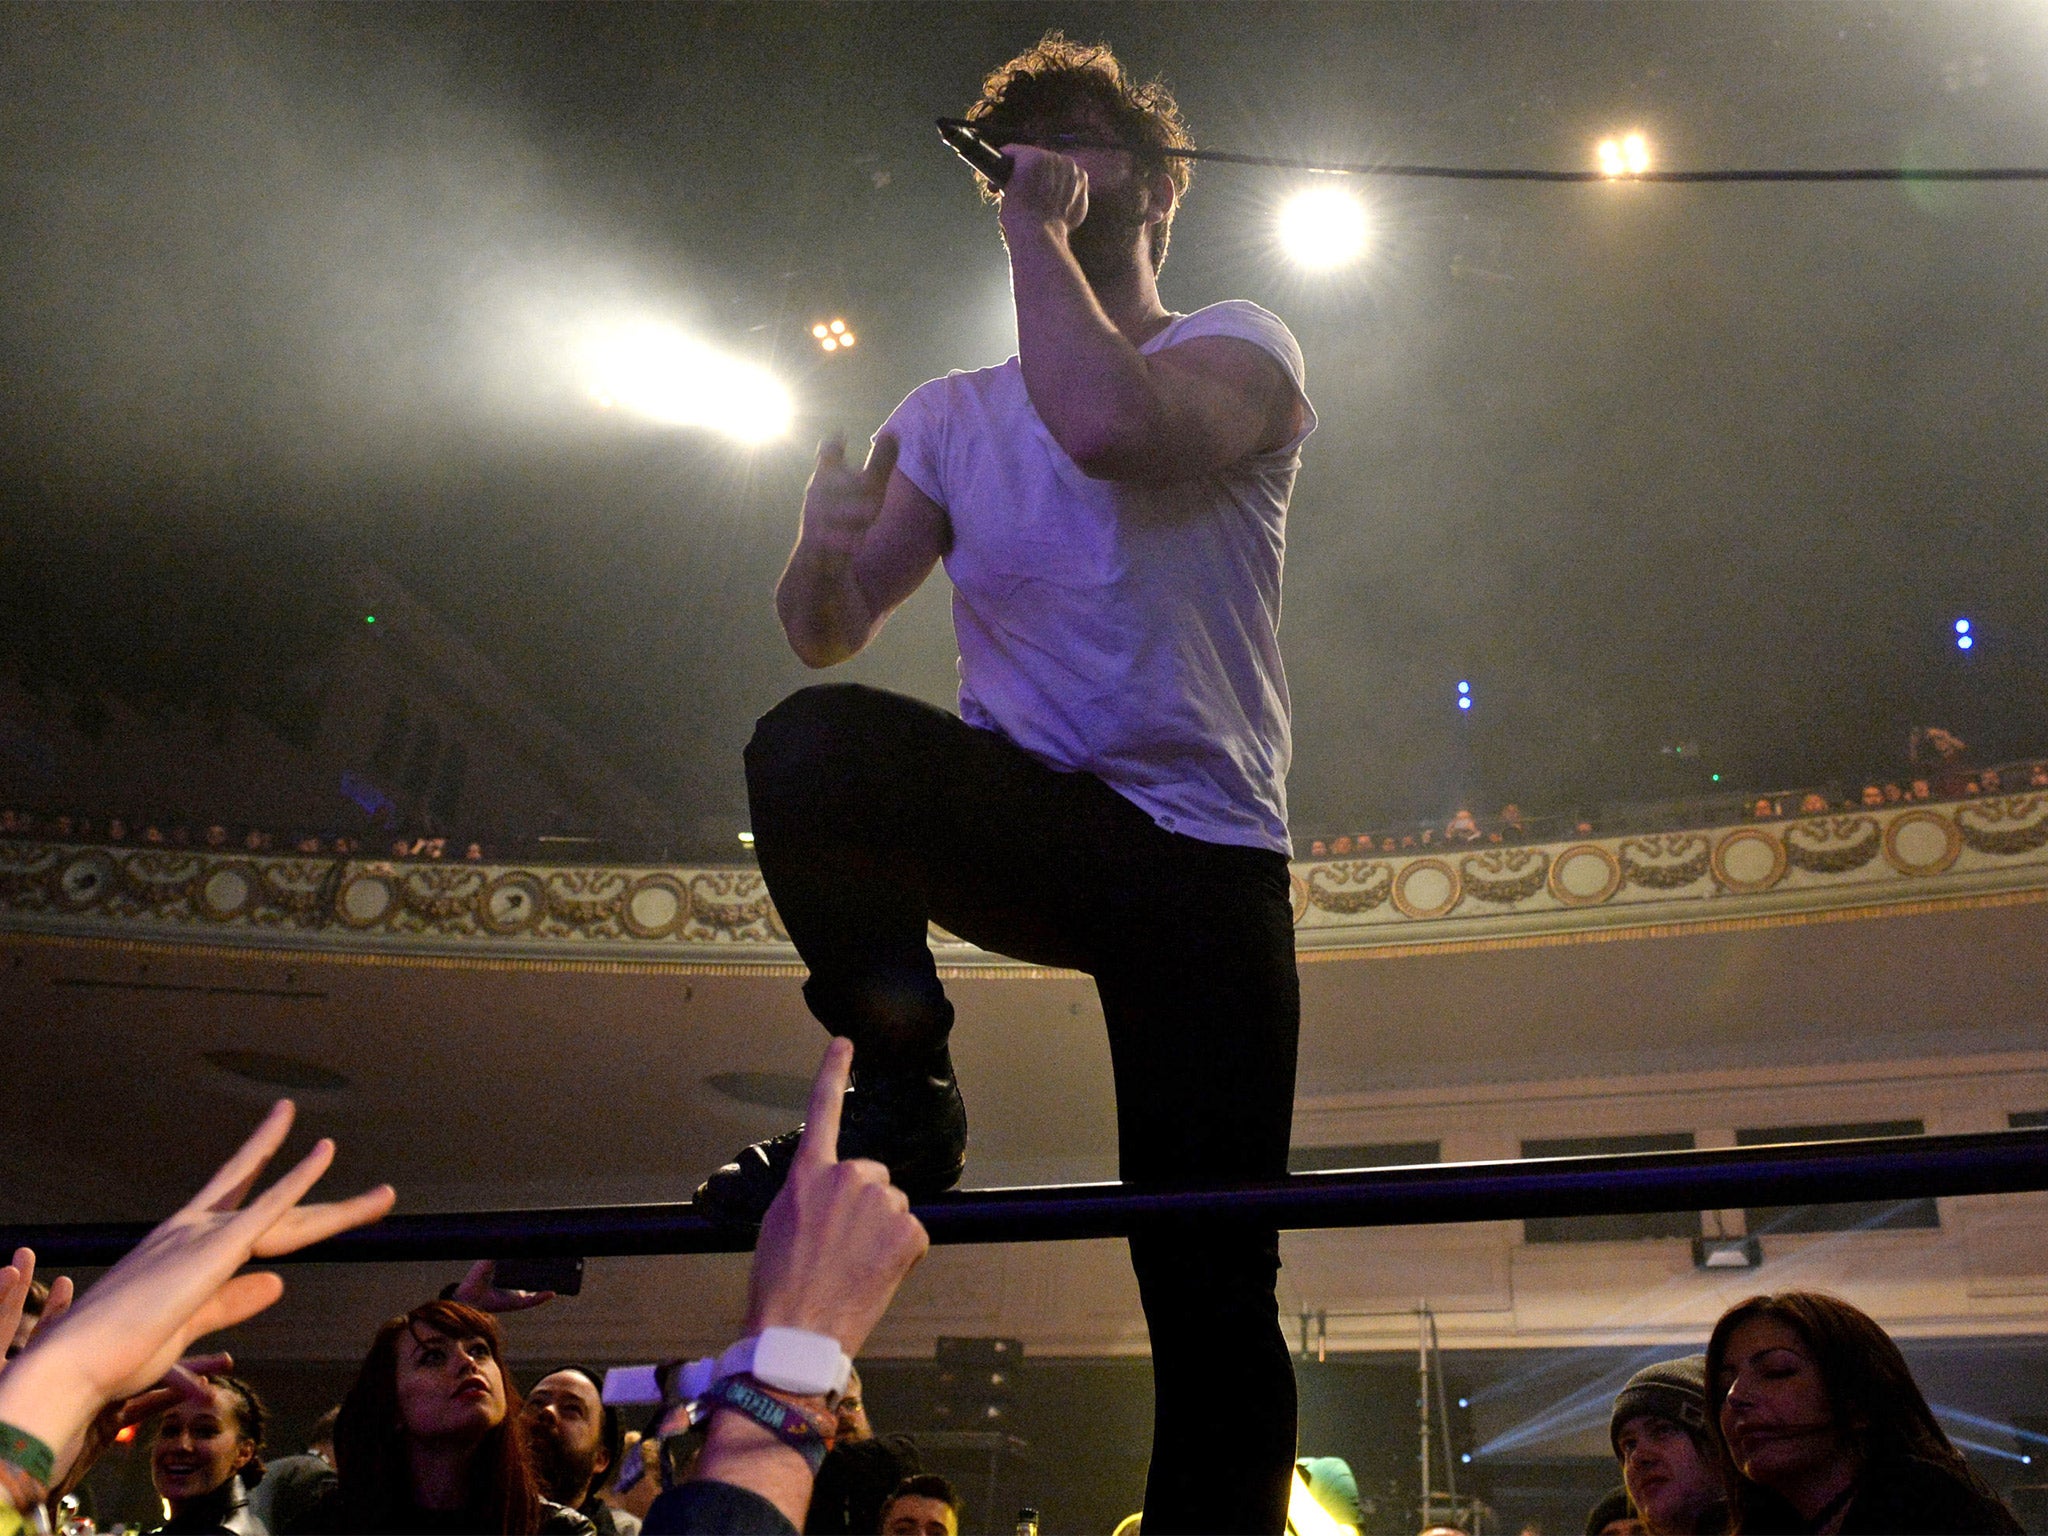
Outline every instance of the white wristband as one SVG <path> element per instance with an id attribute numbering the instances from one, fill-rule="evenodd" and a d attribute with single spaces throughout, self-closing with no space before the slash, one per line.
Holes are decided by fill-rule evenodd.
<path id="1" fill-rule="evenodd" d="M 715 1360 L 694 1360 L 683 1367 L 678 1383 L 679 1395 L 686 1401 L 702 1397 L 717 1381 L 744 1374 L 769 1387 L 798 1395 L 835 1398 L 844 1392 L 852 1370 L 852 1362 L 832 1336 L 792 1328 L 769 1327 L 732 1345 Z"/>

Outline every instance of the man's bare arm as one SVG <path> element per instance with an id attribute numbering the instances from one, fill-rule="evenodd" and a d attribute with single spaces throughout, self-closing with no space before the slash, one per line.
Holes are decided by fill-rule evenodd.
<path id="1" fill-rule="evenodd" d="M 1069 246 L 1069 232 L 1087 215 L 1086 175 L 1067 157 L 1021 146 L 1010 147 L 1017 166 L 1004 190 L 1003 225 L 1010 252 L 1019 331 L 1020 365 L 1033 406 L 1059 444 L 1083 471 L 1099 479 L 1166 482 L 1208 473 L 1257 451 L 1276 448 L 1299 432 L 1303 404 L 1280 364 L 1260 347 L 1239 338 L 1203 337 L 1146 356 L 1119 330 L 1098 301 Z"/>
<path id="2" fill-rule="evenodd" d="M 951 543 L 947 514 L 894 467 L 898 445 L 892 437 L 879 438 L 864 469 L 855 471 L 845 463 L 843 438 L 829 439 L 819 450 L 818 465 L 806 490 L 799 538 L 776 588 L 776 611 L 792 649 L 811 668 L 829 667 L 859 654 L 882 628 L 889 615 L 919 587 Z"/>

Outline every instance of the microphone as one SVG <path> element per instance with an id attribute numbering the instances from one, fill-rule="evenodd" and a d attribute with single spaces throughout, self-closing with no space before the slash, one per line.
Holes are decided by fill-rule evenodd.
<path id="1" fill-rule="evenodd" d="M 938 118 L 936 124 L 942 139 L 970 166 L 994 185 L 1000 187 L 1006 183 L 1015 164 L 972 125 L 961 119 Z"/>

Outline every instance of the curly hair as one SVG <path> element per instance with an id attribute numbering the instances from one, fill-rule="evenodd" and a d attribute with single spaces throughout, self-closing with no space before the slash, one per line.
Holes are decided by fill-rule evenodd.
<path id="1" fill-rule="evenodd" d="M 1023 138 L 1048 125 L 1098 119 L 1114 142 L 1130 150 L 1142 168 L 1167 174 L 1178 198 L 1185 195 L 1192 181 L 1193 162 L 1162 152 L 1195 147 L 1176 100 L 1161 80 L 1140 83 L 1127 73 L 1106 43 L 1082 44 L 1071 41 L 1060 30 L 1050 30 L 1031 48 L 986 75 L 980 97 L 964 115 L 996 144 Z M 1172 214 L 1157 226 L 1149 258 L 1156 273 L 1165 262 Z M 984 180 L 983 194 L 994 201 L 997 191 Z"/>

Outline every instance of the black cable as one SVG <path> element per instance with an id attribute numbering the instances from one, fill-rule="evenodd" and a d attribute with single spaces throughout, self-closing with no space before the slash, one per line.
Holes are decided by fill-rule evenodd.
<path id="1" fill-rule="evenodd" d="M 1162 157 L 1360 177 L 1554 183 L 1587 183 L 1629 181 L 1668 184 L 1879 182 L 2048 182 L 2048 167 L 1949 168 L 1844 168 L 1677 170 L 1610 173 L 1597 170 L 1558 170 L 1328 162 L 1200 149 L 1147 150 Z M 961 138 L 970 136 L 991 153 L 1001 153 L 963 119 L 937 119 L 942 136 L 972 164 L 976 163 L 961 147 Z M 1127 149 L 1131 146 L 1106 142 L 1069 141 L 1067 148 Z"/>

